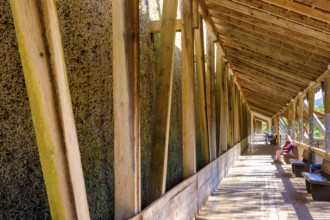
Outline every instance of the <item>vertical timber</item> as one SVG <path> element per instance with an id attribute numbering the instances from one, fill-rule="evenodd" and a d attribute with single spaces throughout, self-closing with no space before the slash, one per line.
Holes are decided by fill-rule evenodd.
<path id="1" fill-rule="evenodd" d="M 171 101 L 172 92 L 173 74 L 174 51 L 175 41 L 175 31 L 178 0 L 164 0 L 163 5 L 163 13 L 161 23 L 159 54 L 157 62 L 156 91 L 154 115 L 152 139 L 152 144 L 149 177 L 149 189 L 148 200 L 149 204 L 154 201 L 165 193 L 166 185 L 167 166 L 168 156 L 169 129 L 170 123 Z"/>
<path id="2" fill-rule="evenodd" d="M 206 165 L 210 160 L 209 152 L 208 131 L 207 120 L 206 105 L 205 82 L 205 64 L 204 53 L 203 28 L 202 19 L 200 15 L 199 16 L 199 29 L 195 29 L 196 58 L 197 68 L 197 82 L 198 98 L 200 125 L 201 142 L 202 148 L 202 156 L 203 164 Z"/>
<path id="3" fill-rule="evenodd" d="M 295 127 L 296 121 L 295 117 L 296 113 L 296 102 L 294 98 L 293 101 L 292 99 L 290 103 L 291 107 L 291 116 L 292 126 L 291 124 L 292 128 L 291 126 L 292 133 L 291 133 L 293 141 L 294 140 L 296 139 L 296 129 Z"/>
<path id="4" fill-rule="evenodd" d="M 330 153 L 330 90 L 329 92 L 330 86 L 330 76 L 328 75 L 325 79 L 324 84 L 325 104 L 324 102 L 325 110 L 325 140 L 326 152 L 329 153 Z"/>
<path id="5" fill-rule="evenodd" d="M 131 1 L 127 0 L 113 0 L 113 51 L 114 55 L 113 66 L 113 85 L 114 107 L 114 162 L 115 184 L 115 219 L 126 219 L 138 213 L 141 209 L 140 176 L 140 147 L 139 92 L 139 53 L 138 49 L 139 41 L 138 37 L 139 33 L 139 5 L 138 0 Z"/>
<path id="6" fill-rule="evenodd" d="M 288 135 L 292 136 L 292 129 L 291 131 L 292 127 L 292 107 L 291 103 L 290 103 L 287 109 L 287 113 L 288 125 Z"/>
<path id="7" fill-rule="evenodd" d="M 314 103 L 315 89 L 313 86 L 308 92 L 308 112 L 309 126 L 309 130 L 310 146 L 313 147 L 314 147 L 314 121 L 313 117 L 314 109 Z"/>
<path id="8" fill-rule="evenodd" d="M 304 112 L 303 107 L 304 98 L 301 94 L 298 98 L 297 103 L 297 112 L 298 118 L 299 134 L 299 142 L 303 142 L 304 135 L 303 124 L 303 110 Z"/>
<path id="9" fill-rule="evenodd" d="M 233 133 L 234 129 L 234 115 L 233 110 L 234 102 L 233 104 L 234 96 L 234 91 L 233 87 L 234 83 L 232 75 L 228 74 L 228 113 L 227 132 L 227 140 L 228 146 L 230 149 L 233 145 L 234 141 L 233 139 L 234 137 Z"/>
<path id="10" fill-rule="evenodd" d="M 228 134 L 227 136 L 228 130 L 228 82 L 227 78 L 228 70 L 228 62 L 225 62 L 225 68 L 222 74 L 221 79 L 221 104 L 220 109 L 221 113 L 220 118 L 220 130 L 221 134 L 220 139 L 220 143 L 221 153 L 226 152 L 228 149 Z"/>
<path id="11" fill-rule="evenodd" d="M 193 22 L 192 0 L 181 0 L 182 30 L 181 34 L 182 38 L 182 115 L 183 149 L 183 177 L 186 178 L 196 173 L 196 157 L 195 116 L 195 88 L 194 65 L 194 42 L 192 22 Z"/>
<path id="12" fill-rule="evenodd" d="M 216 139 L 216 122 L 215 101 L 215 74 L 214 70 L 215 68 L 214 57 L 215 53 L 214 48 L 214 44 L 210 31 L 211 31 L 208 27 L 207 32 L 207 56 L 208 60 L 207 63 L 208 63 L 207 67 L 208 67 L 206 76 L 209 80 L 207 92 L 208 93 L 209 101 L 207 108 L 208 110 L 208 121 L 209 137 L 210 157 L 211 162 L 217 158 Z"/>
<path id="13" fill-rule="evenodd" d="M 19 47 L 19 48 L 29 100 L 37 141 L 40 159 L 47 192 L 51 215 L 53 219 L 90 219 L 83 173 L 78 142 L 77 137 L 65 64 L 56 8 L 55 1 L 35 0 L 28 1 L 10 0 Z"/>

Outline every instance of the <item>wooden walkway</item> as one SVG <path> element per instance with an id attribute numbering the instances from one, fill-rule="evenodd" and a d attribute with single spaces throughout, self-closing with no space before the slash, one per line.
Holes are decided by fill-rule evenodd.
<path id="1" fill-rule="evenodd" d="M 276 219 L 280 220 L 289 219 L 299 219 L 304 220 L 315 219 L 330 220 L 330 202 L 317 202 L 313 201 L 311 195 L 306 192 L 304 178 L 299 178 L 295 177 L 291 170 L 291 165 L 287 164 L 277 164 L 272 162 L 275 150 L 275 146 L 260 144 L 251 144 L 247 153 L 240 157 L 233 168 L 231 168 L 228 174 L 222 181 L 216 190 L 201 209 L 196 217 L 196 220 L 211 219 Z"/>

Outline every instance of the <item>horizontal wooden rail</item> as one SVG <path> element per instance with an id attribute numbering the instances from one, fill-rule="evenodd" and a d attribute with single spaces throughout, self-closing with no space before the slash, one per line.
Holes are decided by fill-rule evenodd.
<path id="1" fill-rule="evenodd" d="M 301 148 L 309 151 L 312 152 L 317 155 L 327 159 L 330 159 L 330 153 L 328 153 L 324 150 L 314 147 L 311 147 L 308 145 L 307 144 L 296 141 L 294 141 L 294 144 L 299 147 Z"/>

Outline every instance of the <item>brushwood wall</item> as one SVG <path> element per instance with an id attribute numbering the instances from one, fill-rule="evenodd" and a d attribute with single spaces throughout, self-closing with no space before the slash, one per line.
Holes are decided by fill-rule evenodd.
<path id="1" fill-rule="evenodd" d="M 68 77 L 85 181 L 89 206 L 92 219 L 112 219 L 114 215 L 114 173 L 113 169 L 114 141 L 112 82 L 112 58 L 116 55 L 112 53 L 112 0 L 56 0 Z M 47 195 L 41 167 L 21 63 L 9 0 L 2 0 L 0 4 L 0 174 L 0 219 L 51 219 L 47 198 Z M 155 102 L 155 71 L 159 38 L 158 34 L 150 34 L 150 20 L 158 20 L 161 16 L 162 1 L 156 0 L 140 1 L 140 88 L 141 104 L 142 206 L 146 208 L 147 187 L 150 157 L 153 107 Z M 169 156 L 167 180 L 167 191 L 182 181 L 182 148 L 181 103 L 181 63 L 180 34 L 177 35 L 175 54 L 174 77 L 170 129 Z"/>

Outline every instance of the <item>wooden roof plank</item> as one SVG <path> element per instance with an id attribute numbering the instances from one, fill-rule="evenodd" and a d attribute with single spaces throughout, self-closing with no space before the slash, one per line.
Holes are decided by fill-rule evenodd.
<path id="1" fill-rule="evenodd" d="M 260 0 L 262 1 L 270 4 L 275 5 L 288 10 L 296 12 L 304 16 L 306 16 L 325 22 L 330 22 L 330 14 L 326 12 L 321 10 L 317 10 L 308 6 L 301 4 L 298 3 L 294 1 L 282 0 Z M 296 0 L 299 1 L 301 0 Z"/>
<path id="2" fill-rule="evenodd" d="M 271 29 L 267 26 L 259 26 L 254 23 L 250 23 L 245 20 L 240 19 L 223 14 L 217 14 L 216 16 L 212 16 L 212 19 L 219 32 L 219 25 L 221 25 L 227 28 L 227 31 L 232 31 L 238 29 L 246 34 L 254 36 L 255 34 L 269 37 L 269 38 L 284 42 L 287 44 L 292 45 L 292 47 L 300 48 L 313 53 L 319 54 L 325 57 L 329 57 L 330 51 L 330 47 L 319 47 L 314 44 L 315 40 L 313 38 L 311 42 L 306 42 L 306 38 L 298 37 L 294 35 L 289 35 L 285 32 L 286 33 L 276 31 L 275 29 Z"/>
<path id="3" fill-rule="evenodd" d="M 284 27 L 283 25 L 278 25 L 278 23 L 275 24 L 271 22 L 264 18 L 264 19 L 258 17 L 254 17 L 247 14 L 242 13 L 236 10 L 226 8 L 226 7 L 221 6 L 217 6 L 217 5 L 213 3 L 208 6 L 213 9 L 209 9 L 210 14 L 214 17 L 221 17 L 221 15 L 226 15 L 227 17 L 231 17 L 236 19 L 237 20 L 243 21 L 265 29 L 268 30 L 284 35 L 289 36 L 293 38 L 316 47 L 329 49 L 329 42 L 330 40 L 326 41 L 326 42 L 317 38 L 312 37 L 303 33 L 298 32 L 288 27 Z M 213 17 L 213 21 L 216 22 L 214 18 Z M 222 2 L 226 2 L 228 1 L 224 1 Z"/>
<path id="4" fill-rule="evenodd" d="M 330 34 L 322 31 L 316 30 L 311 29 L 303 25 L 295 23 L 290 20 L 282 18 L 278 16 L 273 15 L 247 5 L 242 4 L 234 0 L 225 0 L 227 1 L 219 0 L 207 0 L 206 4 L 209 8 L 209 4 L 213 8 L 217 10 L 222 9 L 229 9 L 229 11 L 235 11 L 240 14 L 245 15 L 251 18 L 255 18 L 267 21 L 271 23 L 298 33 L 304 34 L 305 35 L 319 40 L 325 42 L 330 43 Z"/>

